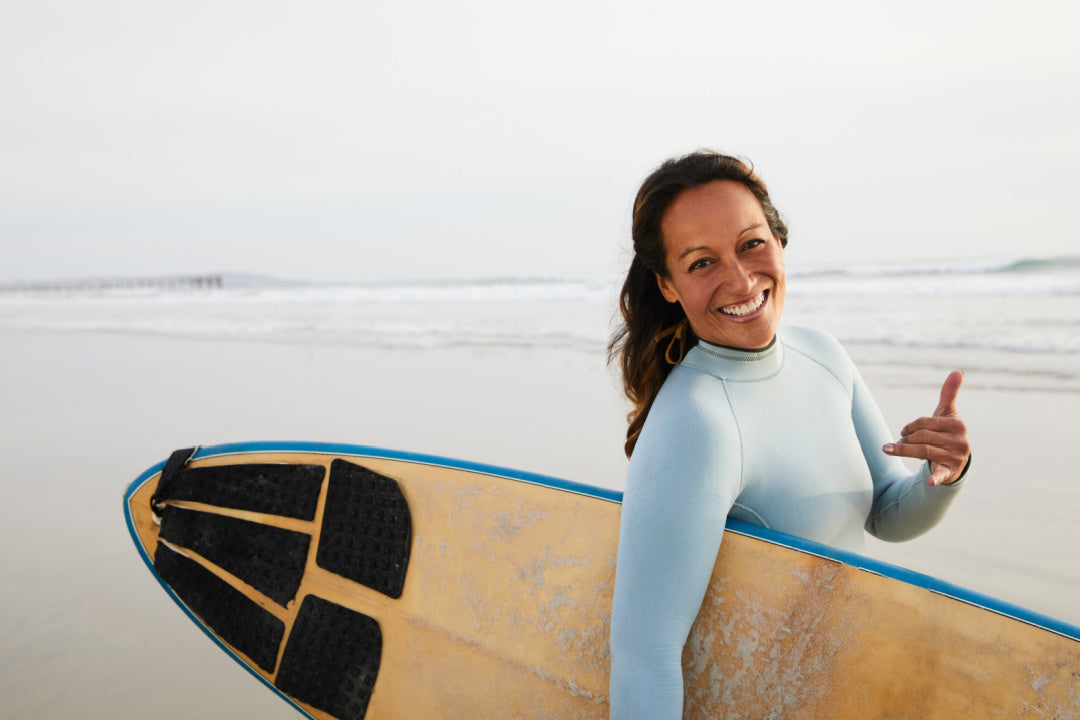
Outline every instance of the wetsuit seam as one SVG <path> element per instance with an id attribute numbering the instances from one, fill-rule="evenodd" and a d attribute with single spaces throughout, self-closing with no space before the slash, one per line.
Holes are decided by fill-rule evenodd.
<path id="1" fill-rule="evenodd" d="M 849 399 L 853 399 L 853 387 L 849 384 L 845 384 L 842 378 L 837 375 L 835 371 L 823 362 L 807 352 L 785 342 L 785 347 L 790 350 L 799 354 L 827 372 L 844 390 Z"/>
<path id="2" fill-rule="evenodd" d="M 720 380 L 737 435 L 738 451 L 738 466 L 739 488 L 735 496 L 737 498 L 742 492 L 745 485 L 744 468 L 745 464 L 744 459 L 744 448 L 741 427 L 732 397 L 727 384 L 727 379 L 723 378 L 717 378 Z"/>
<path id="3" fill-rule="evenodd" d="M 761 527 L 768 529 L 772 529 L 771 528 L 767 521 L 758 513 L 751 508 L 735 501 L 732 506 L 734 508 L 738 508 L 753 516 L 759 523 Z"/>
<path id="4" fill-rule="evenodd" d="M 910 483 L 900 495 L 891 502 L 875 511 L 871 517 L 871 519 L 876 527 L 877 520 L 890 510 L 895 507 L 899 506 L 904 500 L 916 487 L 916 483 Z"/>

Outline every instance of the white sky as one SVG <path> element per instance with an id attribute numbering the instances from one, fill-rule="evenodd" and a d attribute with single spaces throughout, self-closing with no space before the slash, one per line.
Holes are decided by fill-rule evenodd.
<path id="1" fill-rule="evenodd" d="M 1076 255 L 1071 209 L 1080 195 L 1080 4 L 1070 0 L 893 2 L 549 1 L 524 4 L 497 0 L 369 2 L 38 1 L 4 4 L 0 16 L 0 281 L 111 275 L 238 271 L 307 279 L 357 280 L 613 273 L 625 267 L 631 198 L 643 177 L 665 157 L 705 146 L 741 154 L 755 162 L 792 229 L 788 263 Z"/>

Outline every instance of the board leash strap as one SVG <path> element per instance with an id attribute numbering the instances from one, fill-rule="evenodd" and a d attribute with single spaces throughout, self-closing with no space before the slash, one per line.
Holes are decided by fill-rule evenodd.
<path id="1" fill-rule="evenodd" d="M 165 464 L 155 492 L 150 501 L 154 517 L 159 520 L 164 509 L 164 502 L 172 496 L 171 490 L 177 476 L 195 454 L 199 445 L 174 451 Z"/>

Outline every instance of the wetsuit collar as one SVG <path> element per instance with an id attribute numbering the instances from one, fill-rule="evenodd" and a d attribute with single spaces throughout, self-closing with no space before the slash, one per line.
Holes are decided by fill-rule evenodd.
<path id="1" fill-rule="evenodd" d="M 766 348 L 752 350 L 735 348 L 699 341 L 687 354 L 682 364 L 722 378 L 738 381 L 751 381 L 765 379 L 774 375 L 781 369 L 783 355 L 783 343 L 779 333 Z"/>

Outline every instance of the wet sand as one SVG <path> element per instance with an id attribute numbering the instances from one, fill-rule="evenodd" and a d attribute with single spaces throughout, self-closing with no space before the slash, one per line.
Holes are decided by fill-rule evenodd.
<path id="1" fill-rule="evenodd" d="M 0 717 L 9 718 L 292 718 L 297 714 L 220 651 L 168 599 L 141 562 L 124 527 L 121 499 L 128 482 L 180 446 L 252 440 L 306 440 L 378 445 L 513 467 L 620 489 L 626 464 L 621 451 L 625 407 L 601 358 L 588 367 L 551 357 L 512 357 L 461 352 L 440 353 L 202 341 L 132 335 L 0 331 L 0 478 L 6 502 L 0 503 L 0 534 L 5 552 L 0 567 Z M 1080 422 L 1080 394 L 999 389 L 993 378 L 969 377 L 960 399 L 975 447 L 975 463 L 964 493 L 943 525 L 921 539 L 901 545 L 870 544 L 869 553 L 1080 625 L 1080 476 L 1067 453 Z M 893 428 L 933 409 L 944 373 L 870 363 L 863 370 Z"/>

